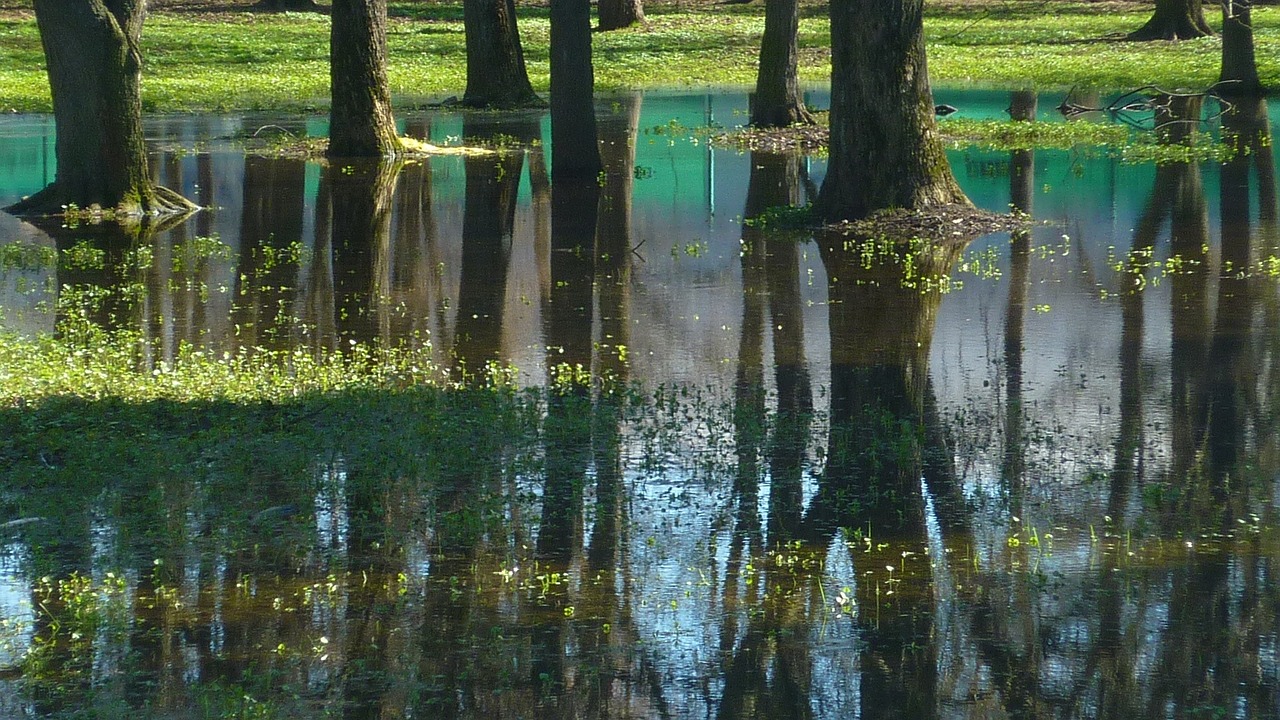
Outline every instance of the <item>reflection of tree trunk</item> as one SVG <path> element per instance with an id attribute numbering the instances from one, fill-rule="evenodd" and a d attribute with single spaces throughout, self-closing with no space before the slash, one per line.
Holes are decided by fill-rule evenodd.
<path id="1" fill-rule="evenodd" d="M 299 320 L 308 331 L 305 342 L 317 356 L 336 349 L 338 345 L 336 288 L 334 274 L 333 234 L 330 220 L 332 216 L 332 196 L 330 178 L 327 173 L 321 173 L 316 196 L 314 236 L 309 259 L 309 268 L 305 280 L 299 288 Z"/>
<path id="2" fill-rule="evenodd" d="M 629 341 L 631 265 L 631 198 L 634 175 L 634 139 L 639 120 L 641 101 L 640 94 L 630 94 L 620 100 L 621 116 L 601 125 L 602 153 L 607 173 L 600 205 L 596 236 L 595 267 L 599 312 L 600 337 L 598 361 L 603 384 L 593 416 L 592 440 L 597 477 L 595 522 L 588 555 L 589 570 L 610 572 L 615 568 L 625 521 L 625 510 L 621 448 L 621 428 L 629 369 L 626 354 Z"/>
<path id="3" fill-rule="evenodd" d="M 833 527 L 869 529 L 876 538 L 922 548 L 928 543 L 920 479 L 923 472 L 924 414 L 929 352 L 941 291 L 922 289 L 906 282 L 907 259 L 918 278 L 948 277 L 964 246 L 905 245 L 865 250 L 855 243 L 850 250 L 843 236 L 836 236 L 821 248 L 828 275 L 831 351 L 831 425 L 826 467 L 806 518 L 821 545 Z M 863 717 L 931 717 L 936 715 L 937 655 L 931 595 L 886 598 L 880 579 L 860 573 L 855 594 L 866 637 L 862 660 L 861 691 Z M 912 565 L 909 582 L 928 584 L 932 575 L 926 562 Z M 901 579 L 909 575 L 903 557 L 875 558 L 872 563 L 890 559 Z M 881 601 L 889 608 L 881 614 Z"/>
<path id="4" fill-rule="evenodd" d="M 468 374 L 482 373 L 487 362 L 502 360 L 503 317 L 518 188 L 523 167 L 523 153 L 505 152 L 497 157 L 475 156 L 466 158 L 466 199 L 463 226 L 461 270 L 457 316 L 454 338 L 454 358 Z M 473 137 L 477 132 L 464 120 L 464 136 Z M 494 132 L 506 132 L 508 125 L 493 128 Z"/>
<path id="5" fill-rule="evenodd" d="M 764 571 L 765 594 L 758 602 L 765 606 L 753 614 L 749 626 L 727 665 L 723 690 L 715 717 L 725 720 L 752 718 L 793 718 L 801 720 L 814 717 L 810 701 L 811 669 L 808 609 L 805 604 L 817 591 L 812 581 L 805 587 L 795 587 L 795 577 L 785 569 L 771 568 Z"/>
<path id="6" fill-rule="evenodd" d="M 767 0 L 765 7 L 765 26 L 760 49 L 757 79 L 754 93 L 751 98 L 751 124 L 762 127 L 785 127 L 798 123 L 812 124 L 815 120 L 804 104 L 798 76 L 798 33 L 799 17 L 797 0 Z"/>
<path id="7" fill-rule="evenodd" d="M 860 218 L 884 208 L 916 209 L 927 206 L 968 202 L 952 174 L 936 129 L 933 100 L 927 77 L 922 18 L 923 0 L 851 0 L 831 4 L 832 76 L 829 167 L 817 205 L 828 221 Z"/>
<path id="8" fill-rule="evenodd" d="M 1005 440 L 1002 468 L 1003 481 L 1011 488 L 1020 488 L 1025 468 L 1023 437 L 1023 334 L 1027 297 L 1030 285 L 1029 274 L 1031 234 L 1030 229 L 1020 229 L 1011 234 L 1009 291 L 1004 324 L 1004 349 L 1006 398 L 1004 424 Z M 1034 150 L 1015 150 L 1010 152 L 1010 203 L 1016 211 L 1031 215 L 1034 193 Z M 1017 91 L 1011 96 L 1010 115 L 1014 120 L 1035 121 L 1037 98 L 1035 92 Z"/>
<path id="9" fill-rule="evenodd" d="M 1144 294 L 1142 286 L 1130 286 L 1121 296 L 1122 326 L 1120 348 L 1119 432 L 1116 443 L 1108 510 L 1112 517 L 1118 519 L 1124 517 L 1133 483 L 1139 467 L 1142 442 L 1142 345 L 1144 329 Z M 1153 249 L 1154 234 L 1141 233 L 1141 227 L 1151 227 L 1151 221 L 1145 221 L 1141 226 L 1130 254 L 1139 263 L 1128 271 L 1140 275 Z"/>
<path id="10" fill-rule="evenodd" d="M 1204 17 L 1202 0 L 1155 0 L 1155 12 L 1145 25 L 1131 33 L 1125 39 L 1138 41 L 1155 40 L 1179 40 L 1192 39 L 1214 34 Z"/>
<path id="11" fill-rule="evenodd" d="M 635 139 L 639 121 L 642 97 L 638 94 L 630 94 L 616 100 L 617 112 L 601 125 L 601 152 L 605 169 L 597 228 L 596 257 L 601 313 L 600 363 L 602 372 L 618 374 L 625 380 L 627 369 L 626 356 L 629 339 L 628 317 L 630 300 L 632 195 L 634 183 Z"/>
<path id="12" fill-rule="evenodd" d="M 386 253 L 378 251 L 378 247 L 387 245 L 390 232 L 391 215 L 390 211 L 400 164 L 381 161 L 369 161 L 340 168 L 330 165 L 323 168 L 323 175 L 330 187 L 332 213 L 331 217 L 333 262 L 336 275 L 335 285 L 339 314 L 348 317 L 353 338 L 368 341 L 376 337 L 379 319 L 387 310 L 375 266 L 375 258 Z"/>
<path id="13" fill-rule="evenodd" d="M 1207 340 L 1210 334 L 1208 313 L 1209 257 L 1207 252 L 1209 240 L 1208 219 L 1199 167 L 1190 163 L 1174 166 L 1183 177 L 1176 195 L 1171 232 L 1171 253 L 1182 261 L 1182 270 L 1168 278 L 1171 285 L 1171 427 L 1173 456 L 1172 479 L 1174 483 L 1184 484 L 1184 497 L 1192 497 L 1187 479 L 1191 477 L 1202 451 L 1206 422 Z"/>
<path id="14" fill-rule="evenodd" d="M 276 334 L 281 310 L 287 306 L 286 291 L 296 285 L 297 264 L 289 261 L 289 245 L 302 241 L 306 165 L 303 161 L 247 156 L 245 160 L 240 235 L 241 254 L 237 276 L 235 320 L 240 329 L 240 344 L 251 347 L 265 343 Z"/>
<path id="15" fill-rule="evenodd" d="M 343 716 L 351 718 L 379 718 L 393 675 L 388 644 L 396 618 L 386 616 L 388 608 L 394 607 L 397 584 L 393 581 L 401 567 L 392 557 L 401 557 L 395 539 L 398 534 L 392 529 L 390 491 L 384 480 L 376 478 L 370 467 L 362 472 L 349 472 L 345 480 L 348 542 L 348 578 L 362 578 L 363 582 L 350 582 L 344 614 L 346 642 L 343 652 L 346 664 L 343 675 Z"/>
<path id="16" fill-rule="evenodd" d="M 510 108 L 540 103 L 529 81 L 518 29 L 514 0 L 465 0 L 463 4 L 467 59 L 467 84 L 462 104 L 474 107 Z"/>
<path id="17" fill-rule="evenodd" d="M 567 561 L 580 543 L 582 527 L 582 490 L 590 455 L 590 425 L 586 421 L 591 389 L 583 376 L 592 369 L 594 246 L 600 187 L 594 180 L 574 183 L 557 181 L 552 189 L 551 252 L 551 288 L 543 309 L 544 335 L 548 350 L 546 360 L 552 383 L 545 424 L 546 450 L 546 481 L 543 496 L 543 516 L 538 539 L 539 554 L 552 560 Z"/>
<path id="18" fill-rule="evenodd" d="M 1011 119 L 1017 121 L 1035 121 L 1037 112 L 1038 96 L 1035 91 L 1027 90 L 1016 90 L 1011 92 L 1010 104 L 1008 111 Z"/>
<path id="19" fill-rule="evenodd" d="M 799 532 L 801 520 L 801 475 L 812 405 L 804 343 L 803 309 L 800 296 L 798 247 L 795 239 L 783 237 L 769 243 L 760 227 L 748 224 L 743 227 L 744 245 L 762 255 L 764 278 L 772 329 L 778 406 L 775 428 L 769 447 L 770 493 L 768 532 L 771 540 L 786 538 Z M 744 219 L 756 219 L 769 208 L 799 205 L 799 159 L 791 156 L 753 153 Z M 744 286 L 747 275 L 744 256 Z"/>
<path id="20" fill-rule="evenodd" d="M 550 286 L 551 188 L 550 179 L 546 164 L 546 155 L 541 145 L 529 149 L 529 174 L 531 201 L 534 229 L 534 251 L 540 296 L 544 298 L 550 293 Z"/>
<path id="21" fill-rule="evenodd" d="M 769 448 L 770 493 L 768 531 L 771 543 L 783 542 L 800 532 L 802 519 L 802 480 L 812 414 L 812 395 L 804 344 L 803 305 L 800 292 L 799 251 L 797 243 L 785 238 L 770 247 L 766 263 L 767 281 L 775 363 L 775 381 L 778 397 L 778 409 Z"/>
<path id="22" fill-rule="evenodd" d="M 928 372 L 928 353 L 941 292 L 905 285 L 904 268 L 908 259 L 920 278 L 947 277 L 963 246 L 902 245 L 876 257 L 877 250 L 842 249 L 843 237 L 822 250 L 829 277 L 831 354 L 831 426 L 827 465 L 814 506 L 861 527 L 873 520 L 877 534 L 892 533 L 896 527 L 913 533 L 924 521 L 919 482 L 923 404 Z M 821 514 L 808 520 L 823 522 Z"/>
<path id="23" fill-rule="evenodd" d="M 544 431 L 545 479 L 542 496 L 542 514 L 536 550 L 541 561 L 562 568 L 571 562 L 583 542 L 583 491 L 591 456 L 591 387 L 586 377 L 592 362 L 593 291 L 595 242 L 600 187 L 593 179 L 570 183 L 558 177 L 551 190 L 550 288 L 543 305 L 544 336 L 547 347 L 546 360 L 550 384 Z M 565 654 L 570 622 L 562 616 L 541 622 L 532 633 L 531 679 L 547 695 L 556 696 L 557 711 L 564 717 L 577 717 L 575 694 L 568 691 L 568 661 Z"/>
<path id="24" fill-rule="evenodd" d="M 1209 350 L 1209 406 L 1208 450 L 1213 499 L 1225 505 L 1233 492 L 1243 496 L 1246 490 L 1239 462 L 1245 439 L 1245 394 L 1255 370 L 1249 366 L 1248 344 L 1254 312 L 1252 286 L 1256 281 L 1250 277 L 1254 264 L 1253 237 L 1250 218 L 1251 189 L 1250 185 L 1251 155 L 1257 152 L 1271 154 L 1271 147 L 1252 147 L 1253 152 L 1241 152 L 1223 164 L 1220 178 L 1221 247 L 1222 271 L 1219 283 L 1214 331 Z M 1224 119 L 1224 132 L 1234 132 L 1242 138 L 1259 137 L 1249 115 L 1228 114 Z"/>
<path id="25" fill-rule="evenodd" d="M 743 318 L 735 393 L 735 416 L 738 462 L 735 490 L 738 513 L 729 565 L 726 569 L 726 606 L 731 593 L 736 593 L 744 548 L 754 557 L 759 551 L 758 484 L 760 480 L 759 457 L 766 429 L 763 348 L 766 296 L 772 320 L 779 404 L 774 434 L 770 443 L 769 541 L 778 547 L 801 531 L 801 466 L 807 434 L 811 400 L 804 354 L 796 242 L 783 236 L 772 243 L 760 226 L 747 222 L 742 227 Z M 717 713 L 717 718 L 812 717 L 809 696 L 811 674 L 808 621 L 804 604 L 816 588 L 794 588 L 794 578 L 784 569 L 770 567 L 764 573 L 763 612 L 754 612 L 741 640 L 733 647 L 736 626 L 726 618 L 721 651 L 734 653 L 726 670 L 724 687 Z M 797 204 L 799 188 L 797 157 L 753 153 L 744 218 L 750 222 L 771 207 Z"/>
<path id="26" fill-rule="evenodd" d="M 1193 420 L 1200 421 L 1192 429 L 1200 438 L 1192 450 L 1204 450 L 1195 467 L 1186 462 L 1175 464 L 1175 482 L 1181 482 L 1184 496 L 1176 519 L 1182 528 L 1230 533 L 1237 529 L 1236 519 L 1243 514 L 1250 492 L 1250 469 L 1242 460 L 1248 438 L 1266 434 L 1249 426 L 1248 399 L 1258 370 L 1249 353 L 1258 298 L 1254 285 L 1261 280 L 1252 276 L 1255 229 L 1250 225 L 1252 158 L 1263 153 L 1269 166 L 1272 149 L 1265 140 L 1266 118 L 1246 101 L 1223 118 L 1224 134 L 1236 133 L 1242 150 L 1221 167 L 1220 192 L 1222 266 L 1211 335 L 1200 372 L 1203 396 Z M 1249 708 L 1254 715 L 1274 709 L 1274 698 L 1258 676 L 1256 652 L 1260 629 L 1253 624 L 1266 615 L 1250 588 L 1258 577 L 1246 558 L 1200 551 L 1172 579 L 1168 615 L 1169 636 L 1163 638 L 1154 676 L 1160 679 L 1150 699 L 1153 710 L 1188 715 L 1204 707 Z M 1196 286 L 1194 329 L 1204 332 L 1206 306 L 1205 279 Z M 1185 241 L 1186 246 L 1208 233 L 1200 216 L 1187 224 L 1194 235 Z M 1259 178 L 1260 183 L 1274 183 L 1274 177 Z M 1198 479 L 1208 487 L 1194 487 Z"/>
<path id="27" fill-rule="evenodd" d="M 743 291 L 742 316 L 735 382 L 734 417 L 737 464 L 735 491 L 742 509 L 750 512 L 753 518 L 761 477 L 759 459 L 765 431 L 765 397 L 763 355 L 765 280 L 764 266 L 766 242 L 759 228 L 744 225 L 741 256 Z M 748 190 L 748 211 L 752 208 Z M 757 177 L 754 168 L 752 178 Z"/>

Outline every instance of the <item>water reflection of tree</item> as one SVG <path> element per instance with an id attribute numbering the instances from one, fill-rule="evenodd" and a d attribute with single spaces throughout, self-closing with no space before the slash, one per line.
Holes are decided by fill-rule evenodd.
<path id="1" fill-rule="evenodd" d="M 1273 331 L 1258 323 L 1261 296 L 1274 296 L 1275 280 L 1258 270 L 1258 239 L 1266 238 L 1275 218 L 1275 177 L 1264 102 L 1247 101 L 1223 118 L 1224 134 L 1235 136 L 1239 153 L 1222 165 L 1220 183 L 1221 265 L 1214 299 L 1207 282 L 1196 283 L 1174 315 L 1175 341 L 1183 324 L 1189 332 L 1199 331 L 1197 350 L 1204 364 L 1187 370 L 1180 388 L 1196 402 L 1182 402 L 1183 417 L 1175 418 L 1185 447 L 1174 447 L 1179 456 L 1170 479 L 1171 500 L 1165 504 L 1165 522 L 1170 528 L 1196 533 L 1236 534 L 1253 507 L 1255 493 L 1269 494 L 1274 469 L 1250 467 L 1255 458 L 1265 457 L 1252 439 L 1274 437 L 1274 426 L 1266 413 L 1256 413 L 1256 392 L 1265 383 L 1252 348 L 1268 347 L 1277 340 Z M 1189 713 L 1199 708 L 1248 708 L 1252 717 L 1275 713 L 1275 689 L 1259 668 L 1259 638 L 1275 625 L 1277 602 L 1274 591 L 1264 591 L 1274 574 L 1254 537 L 1236 553 L 1197 552 L 1171 574 L 1172 593 L 1168 601 L 1169 629 L 1158 656 L 1158 678 L 1150 698 L 1149 715 L 1170 706 Z M 1256 226 L 1250 208 L 1255 180 L 1259 205 Z M 1208 236 L 1204 222 L 1184 223 L 1199 235 Z"/>
<path id="2" fill-rule="evenodd" d="M 462 237 L 461 274 L 453 350 L 455 362 L 463 366 L 464 373 L 483 374 L 487 363 L 505 359 L 502 347 L 503 315 L 513 238 L 517 192 L 524 163 L 523 152 L 505 151 L 496 156 L 470 156 L 465 159 L 466 195 Z M 474 116 L 468 115 L 464 122 L 464 137 L 483 137 L 488 133 L 508 135 L 526 142 L 538 136 L 538 124 L 520 120 L 499 122 L 490 127 L 478 124 Z"/>
<path id="3" fill-rule="evenodd" d="M 828 275 L 831 357 L 830 424 L 826 465 L 806 518 L 819 545 L 825 544 L 836 526 L 863 533 L 900 551 L 905 547 L 921 553 L 929 545 L 922 485 L 927 439 L 939 437 L 931 410 L 928 360 L 935 320 L 942 295 L 938 280 L 947 278 L 960 255 L 963 244 L 887 244 L 883 241 L 833 237 L 825 240 L 821 248 Z M 936 611 L 929 562 L 910 562 L 908 555 L 869 553 L 852 557 L 859 576 L 854 590 L 863 640 L 859 666 L 863 716 L 931 717 L 937 714 L 938 658 L 934 620 Z M 897 571 L 897 587 L 881 571 L 887 564 Z"/>
<path id="4" fill-rule="evenodd" d="M 799 205 L 799 159 L 793 156 L 753 153 L 742 235 L 743 310 L 735 388 L 734 417 L 737 460 L 734 487 L 735 518 L 723 587 L 721 652 L 730 655 L 716 717 L 812 717 L 809 697 L 811 671 L 809 627 L 816 592 L 812 577 L 798 588 L 790 568 L 772 566 L 765 558 L 758 509 L 762 451 L 768 453 L 769 501 L 768 540 L 778 552 L 801 533 L 801 491 L 803 460 L 812 403 L 804 352 L 803 322 L 799 292 L 798 239 L 766 228 L 766 210 Z M 766 301 L 773 337 L 778 408 L 769 434 L 764 371 L 764 332 Z M 739 634 L 737 605 L 743 592 L 750 612 L 747 625 Z M 760 569 L 755 583 L 739 584 L 747 564 Z"/>
<path id="5" fill-rule="evenodd" d="M 237 326 L 240 345 L 247 347 L 282 347 L 289 337 L 293 289 L 297 287 L 299 264 L 288 260 L 294 254 L 290 248 L 302 248 L 303 241 L 306 164 L 304 160 L 246 155 L 244 167 L 238 267 L 234 289 L 233 320 Z"/>
<path id="6" fill-rule="evenodd" d="M 1031 232 L 1028 227 L 1012 231 L 1010 243 L 1010 262 L 1009 291 L 1004 324 L 1005 403 L 1004 422 L 1005 444 L 1002 469 L 1003 480 L 1010 488 L 1020 488 L 1024 480 L 1025 466 L 1023 390 L 1023 341 L 1027 296 L 1030 284 L 1029 273 L 1031 250 Z M 1013 210 L 1029 215 L 1033 213 L 1035 178 L 1034 149 L 1017 149 L 1010 151 L 1010 203 Z M 1016 91 L 1011 94 L 1009 113 L 1014 121 L 1035 122 L 1038 99 L 1033 91 Z M 1015 492 L 1012 497 L 1019 497 L 1021 492 Z"/>

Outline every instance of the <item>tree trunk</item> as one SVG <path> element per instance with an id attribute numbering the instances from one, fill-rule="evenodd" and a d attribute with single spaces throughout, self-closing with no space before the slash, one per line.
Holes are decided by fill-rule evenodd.
<path id="1" fill-rule="evenodd" d="M 798 0 L 766 0 L 765 27 L 762 39 L 755 92 L 751 100 L 751 124 L 760 127 L 786 127 L 799 123 L 812 124 L 814 119 L 805 106 L 798 78 Z"/>
<path id="2" fill-rule="evenodd" d="M 374 157 L 394 155 L 401 148 L 392 114 L 386 70 L 386 0 L 335 0 L 332 9 L 330 58 L 331 66 L 331 85 L 330 140 L 327 154 L 331 157 Z"/>
<path id="3" fill-rule="evenodd" d="M 53 184 L 7 209 L 13 214 L 61 214 L 67 204 L 87 208 L 96 206 L 129 216 L 189 212 L 195 206 L 170 190 L 155 185 L 150 179 L 142 130 L 140 90 L 141 64 L 139 44 L 145 9 L 141 0 L 92 0 L 71 3 L 48 0 L 36 0 L 35 11 L 46 58 L 55 116 L 57 172 Z"/>
<path id="4" fill-rule="evenodd" d="M 559 179 L 595 179 L 603 168 L 598 146 L 593 94 L 594 84 L 591 45 L 590 10 L 588 0 L 551 0 L 550 60 L 552 140 L 552 181 Z"/>
<path id="5" fill-rule="evenodd" d="M 928 206 L 969 203 L 952 174 L 936 129 L 933 99 L 928 81 L 922 20 L 923 0 L 835 0 L 831 5 L 832 47 L 832 86 L 829 169 L 817 201 L 820 214 L 829 221 L 862 218 L 880 209 L 895 208 L 913 210 Z"/>
<path id="6" fill-rule="evenodd" d="M 1263 92 L 1257 71 L 1251 11 L 1252 0 L 1223 0 L 1223 42 L 1220 83 L 1230 83 L 1219 88 L 1219 92 L 1225 95 L 1242 96 L 1260 96 Z"/>
<path id="7" fill-rule="evenodd" d="M 1134 41 L 1163 40 L 1181 40 L 1198 38 L 1214 34 L 1204 17 L 1202 0 L 1156 0 L 1154 13 L 1151 19 L 1139 29 L 1129 34 L 1126 39 Z"/>
<path id="8" fill-rule="evenodd" d="M 529 81 L 517 26 L 514 0 L 463 0 L 467 61 L 467 84 L 462 104 L 473 107 L 510 108 L 541 104 Z"/>
<path id="9" fill-rule="evenodd" d="M 644 23 L 646 19 L 644 13 L 642 0 L 600 0 L 598 4 L 598 31 L 607 31 L 629 27 L 636 24 Z"/>

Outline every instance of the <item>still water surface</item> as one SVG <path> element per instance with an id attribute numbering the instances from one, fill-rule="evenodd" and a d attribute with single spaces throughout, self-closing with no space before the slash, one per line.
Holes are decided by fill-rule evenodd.
<path id="1" fill-rule="evenodd" d="M 384 418 L 395 446 L 355 446 L 321 410 L 301 416 L 328 437 L 282 477 L 269 436 L 233 464 L 215 450 L 196 475 L 136 477 L 137 457 L 97 471 L 127 479 L 85 494 L 67 458 L 6 447 L 0 491 L 0 713 L 7 716 L 308 717 L 1277 717 L 1280 713 L 1278 538 L 1280 311 L 1275 148 L 1259 140 L 1226 164 L 1125 165 L 1096 149 L 951 152 L 955 175 L 979 207 L 1029 211 L 1031 228 L 946 247 L 904 249 L 793 235 L 743 218 L 811 199 L 824 163 L 714 149 L 691 127 L 742 122 L 745 97 L 634 95 L 601 104 L 604 182 L 552 192 L 545 117 L 410 115 L 403 130 L 438 143 L 499 135 L 522 149 L 500 155 L 435 157 L 389 169 L 244 155 L 245 135 L 324 131 L 321 121 L 247 116 L 158 118 L 148 124 L 157 179 L 211 209 L 141 240 L 150 261 L 121 271 L 140 246 L 103 228 L 0 225 L 0 239 L 57 247 L 57 264 L 4 268 L 0 293 L 5 328 L 30 336 L 55 332 L 65 288 L 125 287 L 120 300 L 94 305 L 93 322 L 140 332 L 143 364 L 163 369 L 194 347 L 218 354 L 260 348 L 349 353 L 351 347 L 416 347 L 438 375 L 463 379 L 494 363 L 534 393 L 532 434 L 495 420 L 477 399 Z M 0 121 L 0 205 L 36 190 L 52 177 L 52 122 L 21 116 Z M 938 94 L 970 116 L 998 116 L 1007 94 Z M 1249 139 L 1274 124 L 1264 103 L 1227 122 Z M 130 443 L 104 430 L 84 443 Z M 1039 99 L 1045 119 L 1060 98 Z"/>

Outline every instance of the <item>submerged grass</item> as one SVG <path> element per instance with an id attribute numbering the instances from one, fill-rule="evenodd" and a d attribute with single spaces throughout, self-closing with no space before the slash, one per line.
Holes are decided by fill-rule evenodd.
<path id="1" fill-rule="evenodd" d="M 939 130 L 949 141 L 953 148 L 977 147 L 994 150 L 1071 149 L 1092 148 L 1130 164 L 1190 162 L 1225 162 L 1236 156 L 1238 143 L 1207 132 L 1194 133 L 1182 142 L 1161 142 L 1155 133 L 1136 129 L 1116 123 L 1068 122 L 1030 122 L 950 118 L 939 122 Z"/>
<path id="2" fill-rule="evenodd" d="M 1134 87 L 1150 83 L 1173 87 L 1203 87 L 1217 79 L 1221 42 L 1217 37 L 1178 43 L 1131 43 L 1117 39 L 1146 20 L 1151 9 L 1144 3 L 1110 3 L 1101 12 L 1097 3 L 1054 1 L 1014 3 L 979 10 L 967 3 L 931 5 L 925 22 L 934 84 L 1049 88 L 1084 87 Z M 255 14 L 233 6 L 215 14 L 153 10 L 144 33 L 143 103 L 148 112 L 262 109 L 300 111 L 328 106 L 328 16 L 317 14 Z M 750 86 L 755 80 L 759 38 L 763 29 L 763 6 L 659 3 L 647 7 L 648 25 L 593 36 L 597 89 L 699 86 Z M 462 93 L 465 87 L 465 45 L 459 4 L 393 3 L 388 31 L 390 83 L 400 106 L 411 106 Z M 30 11 L 0 10 L 0 110 L 48 111 L 51 107 L 38 31 Z M 824 83 L 829 80 L 829 28 L 824 4 L 805 2 L 800 27 L 801 76 L 805 82 Z M 549 19 L 544 7 L 522 7 L 519 27 L 534 88 L 546 93 L 549 82 Z M 1253 14 L 1259 66 L 1264 82 L 1280 81 L 1280 8 L 1257 7 Z"/>

